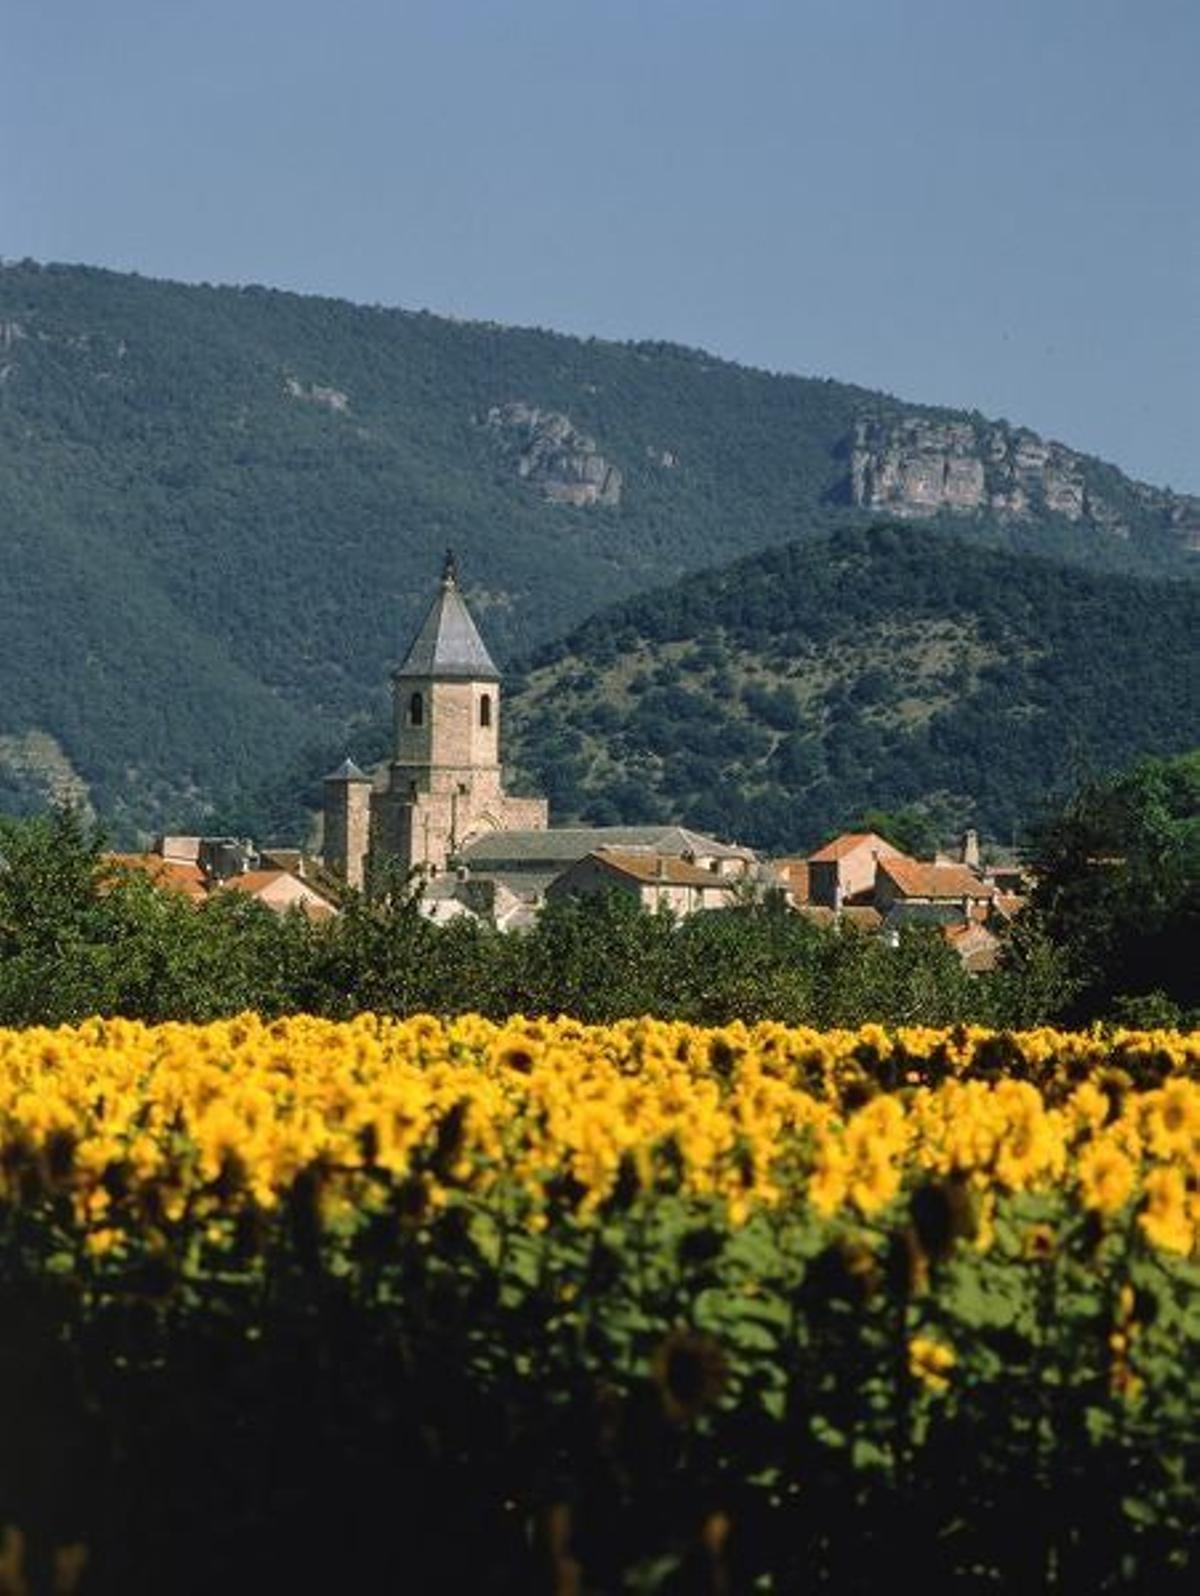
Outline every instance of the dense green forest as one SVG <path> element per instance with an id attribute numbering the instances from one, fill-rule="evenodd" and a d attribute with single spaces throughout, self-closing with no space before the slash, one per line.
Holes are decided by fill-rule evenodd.
<path id="1" fill-rule="evenodd" d="M 1063 1008 L 1064 1017 L 1077 1020 L 1116 1010 L 1135 1025 L 1175 1024 L 1180 1009 L 1195 1025 L 1200 1019 L 1200 749 L 1172 760 L 1145 760 L 1134 768 L 1088 782 L 1057 809 L 1047 811 L 1030 832 L 1028 854 L 1038 881 L 1031 911 L 1046 942 L 1068 951 L 1070 998 Z"/>
<path id="2" fill-rule="evenodd" d="M 337 748 L 382 706 L 387 674 L 428 593 L 445 545 L 459 549 L 470 602 L 501 661 L 557 635 L 599 606 L 751 551 L 864 519 L 850 504 L 848 453 L 857 422 L 947 417 L 982 426 L 983 418 L 929 410 L 828 380 L 769 375 L 666 344 L 615 344 L 248 288 L 184 287 L 90 268 L 0 265 L 0 524 L 6 575 L 0 587 L 0 809 L 20 813 L 65 790 L 85 797 L 119 835 L 265 814 L 238 800 L 312 749 Z M 1068 522 L 1034 502 L 1022 518 L 962 517 L 955 524 L 979 537 L 1095 564 L 1185 574 L 1196 562 L 1185 550 L 1188 503 L 1130 483 L 1112 467 L 1080 457 L 1081 481 L 1110 519 Z M 591 480 L 604 483 L 593 504 L 560 500 Z"/>
<path id="3" fill-rule="evenodd" d="M 1096 573 L 972 545 L 931 530 L 894 525 L 844 531 L 761 553 L 607 610 L 535 655 L 509 702 L 507 753 L 549 795 L 556 819 L 609 823 L 674 819 L 773 851 L 808 848 L 873 809 L 912 811 L 932 838 L 971 823 L 1007 845 L 1052 792 L 1150 753 L 1180 751 L 1194 743 L 1200 716 L 1200 592 L 1193 585 Z"/>

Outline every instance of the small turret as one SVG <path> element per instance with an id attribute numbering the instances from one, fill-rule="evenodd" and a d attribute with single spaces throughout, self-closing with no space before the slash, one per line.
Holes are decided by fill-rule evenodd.
<path id="1" fill-rule="evenodd" d="M 327 868 L 339 876 L 350 886 L 360 890 L 364 886 L 370 834 L 370 813 L 371 779 L 348 757 L 337 769 L 323 779 L 323 809 L 324 823 L 323 860 Z"/>

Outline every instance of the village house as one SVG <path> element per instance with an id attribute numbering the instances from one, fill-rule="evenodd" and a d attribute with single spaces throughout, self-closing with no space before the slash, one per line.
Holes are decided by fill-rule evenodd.
<path id="1" fill-rule="evenodd" d="M 850 902 L 868 900 L 874 889 L 878 861 L 903 856 L 900 850 L 874 832 L 842 834 L 807 858 L 808 902 L 837 911 Z"/>
<path id="2" fill-rule="evenodd" d="M 247 840 L 234 838 L 169 835 L 160 838 L 151 852 L 108 854 L 105 859 L 115 867 L 145 875 L 156 887 L 180 893 L 197 905 L 223 890 L 238 892 L 281 914 L 294 907 L 313 919 L 331 918 L 339 912 L 334 891 L 307 878 L 308 864 L 296 850 L 287 850 L 289 869 L 273 853 L 259 854 Z"/>
<path id="3" fill-rule="evenodd" d="M 938 930 L 970 971 L 993 968 L 999 949 L 999 933 L 1023 904 L 1027 880 L 1019 866 L 982 866 L 977 832 L 968 830 L 956 854 L 939 853 L 932 862 L 913 859 L 874 833 L 847 833 L 833 839 L 807 858 L 777 861 L 774 866 L 789 888 L 796 909 L 823 924 L 846 923 L 895 941 L 903 927 L 928 926 Z"/>
<path id="4" fill-rule="evenodd" d="M 547 899 L 615 891 L 631 897 L 646 911 L 669 910 L 680 918 L 701 910 L 729 907 L 733 879 L 683 858 L 657 852 L 622 850 L 602 846 L 567 868 L 546 887 Z"/>
<path id="5" fill-rule="evenodd" d="M 614 851 L 693 866 L 723 886 L 750 878 L 758 864 L 752 850 L 724 843 L 681 826 L 650 825 L 642 826 L 551 827 L 539 832 L 516 831 L 485 833 L 463 846 L 459 863 L 471 878 L 482 877 L 501 882 L 525 901 L 538 901 L 564 872 L 593 853 Z"/>
<path id="6" fill-rule="evenodd" d="M 924 863 L 898 853 L 878 861 L 873 889 L 873 904 L 885 918 L 895 906 L 950 906 L 961 911 L 964 918 L 980 922 L 985 921 L 998 890 L 965 864 Z"/>
<path id="7" fill-rule="evenodd" d="M 222 891 L 240 893 L 276 912 L 283 913 L 290 909 L 298 909 L 311 919 L 323 919 L 336 916 L 339 910 L 331 899 L 308 882 L 285 870 L 277 869 L 249 870 L 231 875 L 212 885 L 210 893 Z"/>

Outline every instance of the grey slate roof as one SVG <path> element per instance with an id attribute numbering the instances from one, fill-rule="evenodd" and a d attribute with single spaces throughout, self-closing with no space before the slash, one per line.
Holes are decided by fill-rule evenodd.
<path id="1" fill-rule="evenodd" d="M 402 663 L 393 674 L 397 678 L 500 680 L 500 673 L 492 660 L 458 589 L 456 566 L 452 555 L 448 554 L 438 592 Z"/>
<path id="2" fill-rule="evenodd" d="M 689 852 L 704 857 L 753 859 L 753 851 L 720 842 L 676 825 L 648 825 L 644 826 L 557 827 L 541 830 L 510 830 L 487 833 L 464 845 L 461 851 L 464 860 L 471 868 L 489 872 L 505 868 L 534 869 L 541 863 L 566 865 L 606 847 L 624 850 L 641 849 L 679 857 Z"/>
<path id="3" fill-rule="evenodd" d="M 346 758 L 338 768 L 323 779 L 327 782 L 360 783 L 371 784 L 371 778 L 363 772 L 352 759 Z"/>

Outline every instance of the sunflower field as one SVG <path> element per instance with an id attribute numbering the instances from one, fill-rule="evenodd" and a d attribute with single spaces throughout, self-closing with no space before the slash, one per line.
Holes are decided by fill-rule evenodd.
<path id="1" fill-rule="evenodd" d="M 0 1526 L 0 1591 L 387 1590 L 549 1593 L 865 1590 L 902 1568 L 932 1589 L 1194 1589 L 1200 1550 L 1200 1033 L 860 1029 L 818 1032 L 767 1023 L 711 1029 L 646 1019 L 593 1027 L 571 1020 L 387 1019 L 368 1014 L 347 1022 L 245 1017 L 198 1026 L 95 1019 L 73 1028 L 0 1031 Z"/>

